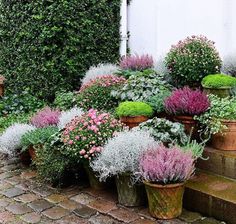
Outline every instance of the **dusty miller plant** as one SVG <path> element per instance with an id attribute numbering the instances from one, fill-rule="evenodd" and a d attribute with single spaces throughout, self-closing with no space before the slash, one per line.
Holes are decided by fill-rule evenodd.
<path id="1" fill-rule="evenodd" d="M 34 126 L 26 124 L 21 124 L 17 123 L 15 124 L 14 124 L 5 130 L 5 131 L 0 137 L 0 152 L 5 153 L 3 154 L 14 155 L 16 152 L 16 150 L 21 148 L 22 146 L 21 142 L 21 138 L 24 134 L 28 132 L 36 129 Z"/>
<path id="2" fill-rule="evenodd" d="M 127 173 L 133 174 L 138 171 L 138 164 L 139 158 L 142 153 L 149 148 L 157 145 L 153 137 L 151 137 L 149 133 L 145 131 L 135 130 L 127 131 L 118 133 L 115 137 L 110 139 L 105 146 L 103 150 L 96 160 L 91 163 L 90 164 L 93 170 L 99 173 L 100 179 L 101 181 L 105 181 L 109 176 L 115 176 Z"/>

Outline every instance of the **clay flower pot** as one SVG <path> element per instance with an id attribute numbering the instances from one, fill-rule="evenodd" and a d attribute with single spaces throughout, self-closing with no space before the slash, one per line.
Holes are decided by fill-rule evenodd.
<path id="1" fill-rule="evenodd" d="M 162 219 L 172 219 L 178 217 L 182 212 L 183 199 L 184 189 L 184 183 L 174 184 L 165 185 L 153 184 L 148 182 L 144 182 L 147 194 L 150 214 L 155 218 Z"/>
<path id="2" fill-rule="evenodd" d="M 141 123 L 147 121 L 149 118 L 146 116 L 132 116 L 134 117 L 128 116 L 124 116 L 120 118 L 121 122 L 128 126 L 130 129 L 137 126 Z"/>
<path id="3" fill-rule="evenodd" d="M 146 200 L 145 189 L 143 184 L 133 184 L 131 181 L 131 176 L 128 174 L 124 174 L 117 177 L 116 178 L 116 184 L 118 196 L 118 200 L 119 204 L 129 207 L 132 207 L 144 205 L 144 204 Z"/>
<path id="4" fill-rule="evenodd" d="M 217 88 L 204 87 L 203 85 L 203 90 L 206 94 L 210 95 L 208 94 L 212 94 L 215 95 L 221 98 L 229 97 L 231 94 L 231 89 L 233 88 L 229 87 L 225 87 Z"/>
<path id="5" fill-rule="evenodd" d="M 212 143 L 211 143 L 214 148 L 221 150 L 236 150 L 236 120 L 222 120 L 223 125 L 227 126 L 227 129 L 223 130 L 223 132 L 221 133 L 214 134 L 212 137 Z"/>
<path id="6" fill-rule="evenodd" d="M 35 160 L 36 156 L 36 152 L 34 147 L 32 146 L 34 145 L 30 146 L 28 151 L 29 151 L 30 156 L 32 160 Z"/>

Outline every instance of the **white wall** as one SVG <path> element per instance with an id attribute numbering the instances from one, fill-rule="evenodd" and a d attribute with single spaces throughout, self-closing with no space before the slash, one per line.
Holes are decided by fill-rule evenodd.
<path id="1" fill-rule="evenodd" d="M 148 53 L 157 58 L 167 52 L 170 48 L 172 44 L 176 44 L 180 40 L 188 36 L 201 34 L 216 42 L 216 46 L 222 56 L 236 50 L 236 0 L 131 0 L 131 3 L 128 9 L 128 28 L 130 33 L 129 46 L 131 50 L 131 53 Z"/>

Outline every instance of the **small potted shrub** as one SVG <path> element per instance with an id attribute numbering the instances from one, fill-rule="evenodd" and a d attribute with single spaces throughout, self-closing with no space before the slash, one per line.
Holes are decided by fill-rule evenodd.
<path id="1" fill-rule="evenodd" d="M 227 97 L 231 95 L 231 91 L 236 85 L 236 78 L 228 75 L 222 74 L 215 74 L 213 75 L 209 75 L 203 78 L 202 83 L 201 83 L 204 89 L 204 93 L 205 92 L 208 94 L 212 94 L 216 95 L 220 97 Z"/>
<path id="2" fill-rule="evenodd" d="M 76 117 L 69 123 L 66 126 L 62 133 L 61 140 L 65 145 L 65 149 L 66 155 L 75 160 L 79 160 L 82 162 L 89 179 L 91 187 L 98 189 L 104 188 L 104 184 L 101 183 L 92 171 L 90 167 L 90 163 L 101 151 L 107 140 L 113 136 L 117 132 L 123 130 L 123 125 L 120 121 L 115 119 L 111 114 L 102 112 L 92 109 L 80 116 Z"/>
<path id="3" fill-rule="evenodd" d="M 144 186 L 138 183 L 135 184 L 132 180 L 136 172 L 138 172 L 139 158 L 142 153 L 148 148 L 157 145 L 155 141 L 148 132 L 133 129 L 131 130 L 118 133 L 114 138 L 110 139 L 103 149 L 100 155 L 92 162 L 92 166 L 93 170 L 97 172 L 100 177 L 100 181 L 105 181 L 109 177 L 116 176 L 116 183 L 118 195 L 118 200 L 120 204 L 131 207 L 134 206 L 139 206 L 145 203 L 145 191 Z"/>
<path id="4" fill-rule="evenodd" d="M 148 120 L 153 114 L 153 110 L 151 106 L 146 103 L 142 102 L 137 102 L 125 101 L 127 102 L 120 103 L 117 109 L 116 108 L 116 113 L 120 118 L 120 120 L 130 128 L 136 127 L 137 126 L 141 123 Z"/>
<path id="5" fill-rule="evenodd" d="M 187 134 L 193 134 L 193 137 L 197 132 L 197 123 L 194 119 L 195 114 L 196 115 L 200 115 L 207 111 L 210 107 L 210 103 L 208 98 L 206 94 L 199 90 L 193 90 L 188 87 L 183 87 L 185 88 L 174 90 L 171 95 L 171 96 L 166 98 L 165 103 L 165 108 L 166 112 L 173 116 L 174 120 L 183 124 L 184 124 L 185 128 Z"/>
<path id="6" fill-rule="evenodd" d="M 22 136 L 21 141 L 22 148 L 22 152 L 28 151 L 30 155 L 32 160 L 35 160 L 36 154 L 36 149 L 38 148 L 42 148 L 43 144 L 53 135 L 58 132 L 58 128 L 56 127 L 50 126 L 52 127 L 39 128 L 28 132 Z"/>
<path id="7" fill-rule="evenodd" d="M 162 145 L 160 145 L 157 147 L 144 152 L 140 159 L 139 170 L 138 174 L 142 179 L 145 185 L 146 190 L 148 199 L 149 207 L 149 211 L 152 216 L 159 219 L 170 219 L 178 217 L 182 212 L 182 202 L 184 191 L 184 186 L 186 181 L 193 175 L 194 171 L 194 161 L 191 151 L 185 152 L 181 149 L 177 147 L 167 148 Z"/>
<path id="8" fill-rule="evenodd" d="M 196 120 L 198 120 L 201 126 L 201 132 L 207 135 L 213 136 L 211 142 L 212 146 L 218 149 L 223 150 L 236 150 L 236 141 L 235 143 L 236 135 L 236 98 L 220 98 L 214 95 L 209 95 L 210 103 L 211 101 L 211 106 L 209 110 L 205 113 L 200 116 L 196 116 Z"/>

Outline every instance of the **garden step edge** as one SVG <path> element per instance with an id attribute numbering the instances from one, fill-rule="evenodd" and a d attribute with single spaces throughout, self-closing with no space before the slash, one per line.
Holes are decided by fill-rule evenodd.
<path id="1" fill-rule="evenodd" d="M 236 180 L 226 178 L 205 172 L 206 171 L 198 171 L 195 176 L 186 184 L 186 188 L 184 196 L 184 207 L 189 210 L 202 213 L 204 215 L 213 217 L 219 220 L 225 221 L 228 224 L 236 224 Z"/>
<path id="2" fill-rule="evenodd" d="M 197 163 L 197 168 L 211 172 L 216 174 L 219 175 L 231 178 L 236 179 L 236 151 L 224 151 L 215 149 L 210 147 L 206 147 L 203 154 L 203 158 L 209 158 L 206 160 L 199 159 Z"/>

